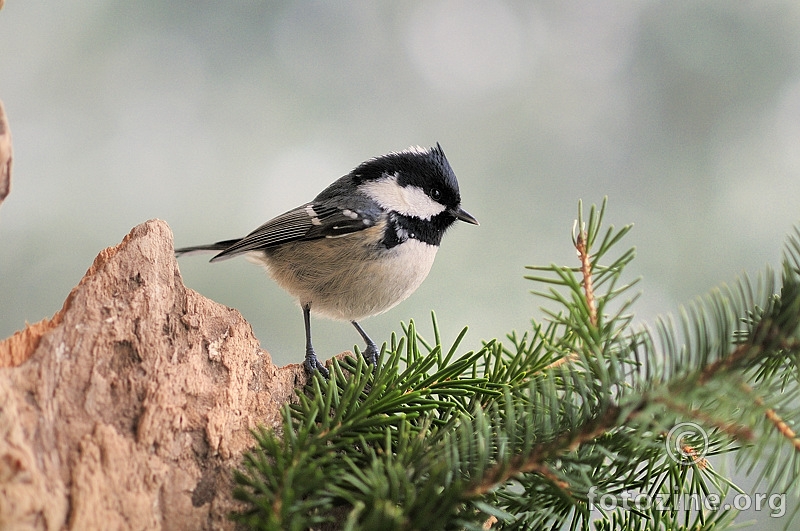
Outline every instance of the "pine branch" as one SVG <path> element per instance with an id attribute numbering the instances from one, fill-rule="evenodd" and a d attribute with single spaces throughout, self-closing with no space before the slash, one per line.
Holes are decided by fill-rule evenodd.
<path id="1" fill-rule="evenodd" d="M 613 407 L 592 422 L 588 422 L 582 426 L 580 430 L 563 434 L 550 442 L 536 445 L 528 455 L 517 454 L 510 458 L 508 462 L 498 463 L 483 473 L 480 482 L 470 485 L 465 492 L 465 496 L 469 498 L 483 495 L 498 485 L 504 483 L 518 474 L 529 472 L 536 472 L 566 489 L 568 483 L 555 476 L 547 467 L 546 462 L 561 454 L 573 451 L 581 444 L 592 440 L 619 425 L 619 416 L 621 412 L 619 408 Z"/>
<path id="2" fill-rule="evenodd" d="M 766 408 L 765 415 L 768 421 L 773 424 L 778 432 L 793 445 L 796 451 L 800 452 L 800 438 L 798 438 L 797 434 L 781 417 L 775 410 L 766 406 L 763 398 L 756 396 L 754 399 L 756 405 Z M 753 394 L 753 389 L 747 385 L 743 385 L 743 390 L 747 393 L 751 395 Z"/>
<path id="3" fill-rule="evenodd" d="M 574 244 L 578 252 L 578 255 L 581 262 L 581 272 L 583 276 L 583 284 L 586 302 L 589 314 L 589 323 L 597 327 L 597 311 L 592 280 L 592 268 L 591 259 L 588 253 L 587 244 L 586 240 L 587 236 L 585 231 L 582 227 L 574 240 Z"/>
<path id="4" fill-rule="evenodd" d="M 620 508 L 630 496 L 721 495 L 739 488 L 713 468 L 709 456 L 732 452 L 752 468 L 769 449 L 762 476 L 774 488 L 797 486 L 800 469 L 800 443 L 791 426 L 799 419 L 800 293 L 800 230 L 788 242 L 778 294 L 773 287 L 777 282 L 770 270 L 754 285 L 746 278 L 732 288 L 719 289 L 680 312 L 678 328 L 670 318 L 657 321 L 655 330 L 632 327 L 633 284 L 622 282 L 622 272 L 635 255 L 633 248 L 608 259 L 630 227 L 604 229 L 605 200 L 599 209 L 592 207 L 585 223 L 581 206 L 572 239 L 580 259 L 580 267 L 531 266 L 537 294 L 549 303 L 546 322 L 535 322 L 530 332 L 508 334 L 508 343 L 489 340 L 477 350 L 458 355 L 466 329 L 446 348 L 433 316 L 433 342 L 420 337 L 413 321 L 382 350 L 379 369 L 373 373 L 359 355 L 334 362 L 330 381 L 317 378 L 301 393 L 298 405 L 285 409 L 283 435 L 259 430 L 257 446 L 236 475 L 237 495 L 249 508 L 234 517 L 252 527 L 266 529 L 302 529 L 328 523 L 347 529 L 502 528 L 642 529 L 720 529 L 734 522 L 735 511 L 684 510 L 672 501 L 665 510 Z M 599 520 L 590 523 L 592 500 L 603 495 L 618 503 L 616 511 L 601 509 Z M 686 421 L 697 428 L 672 439 L 674 430 Z"/>

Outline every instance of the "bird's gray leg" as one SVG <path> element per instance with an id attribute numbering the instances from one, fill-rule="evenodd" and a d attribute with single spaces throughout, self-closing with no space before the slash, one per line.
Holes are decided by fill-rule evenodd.
<path id="1" fill-rule="evenodd" d="M 364 357 L 368 364 L 372 365 L 373 367 L 377 366 L 378 349 L 376 345 L 356 321 L 351 321 L 352 325 L 354 326 L 365 342 L 367 347 L 363 354 Z"/>
<path id="2" fill-rule="evenodd" d="M 326 379 L 329 378 L 329 372 L 318 360 L 312 345 L 310 323 L 310 304 L 308 303 L 302 305 L 306 338 L 306 351 L 304 365 L 306 370 L 311 374 L 317 369 Z"/>

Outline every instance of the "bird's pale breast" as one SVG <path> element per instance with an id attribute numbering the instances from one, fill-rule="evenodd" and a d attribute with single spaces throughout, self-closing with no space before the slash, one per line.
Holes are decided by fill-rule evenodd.
<path id="1" fill-rule="evenodd" d="M 377 253 L 373 245 L 364 243 L 379 241 L 386 225 L 385 220 L 368 229 L 336 238 L 322 238 L 318 240 L 286 243 L 249 256 L 266 266 L 272 278 L 302 304 L 310 303 L 312 313 L 329 318 L 344 320 L 358 320 L 387 311 L 412 294 L 427 276 L 439 247 L 411 239 L 390 249 L 379 249 Z M 377 232 L 373 238 L 364 232 Z"/>

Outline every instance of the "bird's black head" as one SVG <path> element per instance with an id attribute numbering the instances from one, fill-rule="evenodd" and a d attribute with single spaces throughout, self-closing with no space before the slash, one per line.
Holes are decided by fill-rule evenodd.
<path id="1" fill-rule="evenodd" d="M 427 149 L 416 147 L 375 158 L 361 164 L 351 173 L 359 190 L 382 206 L 386 210 L 411 218 L 430 221 L 444 229 L 458 219 L 476 225 L 477 220 L 461 208 L 461 199 L 457 179 L 439 143 L 434 147 Z"/>

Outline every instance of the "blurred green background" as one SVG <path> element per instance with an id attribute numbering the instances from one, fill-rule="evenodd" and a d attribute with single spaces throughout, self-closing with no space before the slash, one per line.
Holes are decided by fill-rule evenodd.
<path id="1" fill-rule="evenodd" d="M 464 207 L 482 222 L 479 228 L 459 223 L 446 237 L 431 275 L 415 295 L 391 312 L 362 323 L 379 343 L 411 317 L 430 335 L 429 311 L 436 310 L 447 341 L 468 324 L 467 346 L 528 327 L 541 302 L 530 295 L 523 265 L 576 262 L 569 236 L 578 199 L 599 203 L 608 194 L 610 223 L 636 225 L 624 244 L 638 246 L 638 256 L 627 278 L 643 277 L 637 316 L 647 321 L 744 272 L 754 273 L 779 262 L 784 238 L 800 218 L 800 6 L 797 2 L 653 1 L 632 2 L 520 1 L 337 2 L 179 1 L 167 2 L 10 0 L 0 14 L 0 93 L 11 124 L 15 154 L 12 193 L 0 208 L 0 338 L 54 313 L 102 248 L 117 244 L 133 226 L 153 217 L 168 221 L 179 247 L 241 236 L 273 216 L 302 203 L 366 158 L 415 145 L 441 143 L 460 181 Z M 303 352 L 301 310 L 257 267 L 241 259 L 210 265 L 203 257 L 185 257 L 179 262 L 185 283 L 210 298 L 240 310 L 277 363 L 300 362 Z M 361 342 L 349 324 L 314 321 L 315 344 L 323 359 Z"/>

